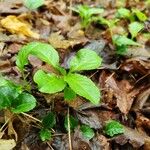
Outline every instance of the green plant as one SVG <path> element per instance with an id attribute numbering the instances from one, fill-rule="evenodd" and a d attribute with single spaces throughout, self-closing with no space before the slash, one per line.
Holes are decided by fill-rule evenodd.
<path id="1" fill-rule="evenodd" d="M 40 135 L 41 140 L 43 141 L 50 140 L 52 138 L 52 134 L 51 129 L 52 128 L 55 126 L 56 122 L 56 117 L 54 113 L 52 112 L 49 113 L 43 118 L 42 123 L 42 128 L 39 133 Z"/>
<path id="2" fill-rule="evenodd" d="M 131 34 L 132 38 L 132 39 L 136 37 L 140 31 L 144 28 L 144 24 L 142 23 L 136 22 L 132 22 L 134 23 L 129 24 L 129 30 Z"/>
<path id="3" fill-rule="evenodd" d="M 125 36 L 121 35 L 114 35 L 112 38 L 113 42 L 116 47 L 116 51 L 118 55 L 119 53 L 121 55 L 125 54 L 125 53 L 127 50 L 128 46 L 140 46 L 140 44 L 136 42 L 134 42 L 134 41 L 130 39 Z"/>
<path id="4" fill-rule="evenodd" d="M 0 78 L 2 82 L 0 84 L 0 110 L 4 109 L 8 109 L 12 112 L 14 113 L 18 113 L 27 112 L 33 109 L 36 105 L 36 99 L 30 94 L 23 91 L 19 85 L 17 85 L 10 81 L 5 79 L 1 76 Z"/>
<path id="5" fill-rule="evenodd" d="M 86 125 L 81 125 L 80 129 L 84 137 L 89 140 L 93 138 L 95 134 L 93 130 L 93 129 Z"/>
<path id="6" fill-rule="evenodd" d="M 123 125 L 118 122 L 114 120 L 111 120 L 107 122 L 104 128 L 104 133 L 112 137 L 116 135 L 124 133 L 124 129 Z"/>
<path id="7" fill-rule="evenodd" d="M 64 126 L 67 131 L 69 130 L 68 127 L 68 121 L 69 119 L 70 126 L 70 130 L 74 131 L 73 130 L 78 126 L 78 120 L 71 115 L 68 117 L 68 115 L 65 117 Z"/>
<path id="8" fill-rule="evenodd" d="M 130 20 L 130 22 L 133 22 L 137 20 L 137 19 L 142 22 L 146 21 L 147 19 L 147 17 L 144 13 L 137 9 L 132 9 L 132 11 L 128 10 L 130 9 L 123 8 L 119 8 L 116 13 L 116 17 L 120 18 L 124 18 Z"/>
<path id="9" fill-rule="evenodd" d="M 62 91 L 66 88 L 64 87 L 70 88 L 70 90 L 66 90 L 65 93 L 65 97 L 69 96 L 70 92 L 66 92 L 71 90 L 75 93 L 89 100 L 94 104 L 98 104 L 100 100 L 100 92 L 96 85 L 88 78 L 76 72 L 86 70 L 90 70 L 98 68 L 101 64 L 102 60 L 96 53 L 96 52 L 86 49 L 82 49 L 78 51 L 76 55 L 71 59 L 69 72 L 67 73 L 65 69 L 60 66 L 59 61 L 59 57 L 57 52 L 51 45 L 43 43 L 37 42 L 32 42 L 24 46 L 23 46 L 18 55 L 16 63 L 19 69 L 23 72 L 24 70 L 24 66 L 28 64 L 28 57 L 30 54 L 36 56 L 42 60 L 55 68 L 58 72 L 58 74 L 51 73 L 47 73 L 42 70 L 39 70 L 35 73 L 33 78 L 35 83 L 37 83 L 40 92 L 52 94 L 58 92 Z"/>
<path id="10" fill-rule="evenodd" d="M 32 10 L 36 9 L 44 4 L 44 0 L 24 0 L 24 4 L 27 8 Z"/>
<path id="11" fill-rule="evenodd" d="M 94 16 L 100 14 L 104 12 L 104 9 L 100 8 L 93 8 L 86 5 L 80 5 L 78 6 L 76 7 L 78 8 L 73 8 L 74 11 L 78 13 L 79 13 L 79 14 L 81 18 L 81 24 L 83 28 L 84 28 L 88 27 L 91 22 L 95 21 L 96 18 L 98 18 Z"/>

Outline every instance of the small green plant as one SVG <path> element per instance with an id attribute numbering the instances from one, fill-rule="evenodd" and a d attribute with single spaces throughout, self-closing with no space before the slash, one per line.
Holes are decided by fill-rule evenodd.
<path id="1" fill-rule="evenodd" d="M 104 133 L 110 136 L 111 137 L 115 136 L 116 135 L 124 133 L 124 129 L 123 125 L 118 122 L 114 120 L 111 120 L 107 122 L 104 128 Z"/>
<path id="2" fill-rule="evenodd" d="M 140 31 L 144 28 L 144 24 L 142 23 L 136 22 L 132 22 L 134 23 L 129 24 L 129 30 L 131 34 L 132 38 L 132 39 L 136 37 Z"/>
<path id="3" fill-rule="evenodd" d="M 137 20 L 143 22 L 147 20 L 147 17 L 144 13 L 137 9 L 132 9 L 132 11 L 128 10 L 130 9 L 123 8 L 119 8 L 116 13 L 116 17 L 121 18 L 127 19 L 131 21 L 129 22 L 133 22 Z"/>
<path id="4" fill-rule="evenodd" d="M 84 137 L 89 140 L 93 138 L 95 134 L 93 129 L 91 128 L 87 125 L 81 125 L 80 129 Z"/>
<path id="5" fill-rule="evenodd" d="M 126 53 L 128 46 L 140 46 L 140 44 L 130 39 L 123 35 L 114 35 L 112 38 L 113 42 L 116 47 L 116 51 L 118 55 L 119 54 L 122 55 Z"/>
<path id="6" fill-rule="evenodd" d="M 23 91 L 20 86 L 15 84 L 10 81 L 5 79 L 1 76 L 0 79 L 1 79 L 0 88 L 0 110 L 4 109 L 8 109 L 12 112 L 15 113 L 19 114 L 17 113 L 27 112 L 33 109 L 36 105 L 36 99 L 30 94 Z"/>
<path id="7" fill-rule="evenodd" d="M 95 21 L 97 17 L 94 15 L 98 15 L 104 12 L 104 9 L 100 8 L 96 8 L 90 7 L 86 5 L 81 5 L 77 6 L 77 8 L 73 8 L 74 11 L 78 13 L 79 13 L 79 14 L 81 18 L 81 24 L 83 28 L 85 28 L 89 26 L 91 22 Z"/>
<path id="8" fill-rule="evenodd" d="M 24 0 L 24 4 L 28 9 L 33 10 L 38 8 L 44 4 L 44 0 Z"/>
<path id="9" fill-rule="evenodd" d="M 40 133 L 40 137 L 42 141 L 50 140 L 52 137 L 52 133 L 51 129 L 55 126 L 56 122 L 56 115 L 52 112 L 49 113 L 43 118 L 42 123 L 42 128 L 39 133 Z"/>
<path id="10" fill-rule="evenodd" d="M 71 115 L 68 117 L 68 115 L 65 117 L 64 126 L 67 131 L 69 130 L 68 127 L 68 120 L 70 124 L 70 130 L 72 131 L 77 127 L 79 122 L 78 121 L 78 120 Z"/>
<path id="11" fill-rule="evenodd" d="M 16 63 L 18 67 L 21 71 L 22 73 L 24 70 L 24 66 L 28 64 L 28 56 L 31 55 L 37 56 L 38 58 L 52 66 L 58 71 L 58 74 L 51 73 L 47 73 L 42 70 L 39 70 L 35 73 L 33 78 L 35 83 L 37 83 L 40 92 L 52 94 L 58 92 L 65 90 L 65 97 L 70 98 L 70 91 L 72 91 L 72 93 L 71 97 L 74 97 L 75 93 L 87 99 L 93 103 L 94 104 L 99 104 L 100 98 L 100 91 L 94 83 L 88 78 L 76 72 L 86 70 L 92 70 L 98 68 L 101 64 L 102 60 L 96 53 L 96 52 L 86 49 L 82 49 L 78 51 L 76 55 L 71 59 L 70 64 L 70 68 L 68 72 L 63 68 L 60 66 L 58 53 L 51 45 L 43 43 L 37 42 L 32 42 L 24 46 L 23 46 L 18 55 Z"/>

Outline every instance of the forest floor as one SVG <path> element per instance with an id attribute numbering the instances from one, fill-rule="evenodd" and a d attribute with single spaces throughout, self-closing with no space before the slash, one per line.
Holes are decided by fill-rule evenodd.
<path id="1" fill-rule="evenodd" d="M 102 59 L 102 63 L 100 67 L 96 69 L 88 71 L 79 72 L 91 79 L 97 86 L 101 92 L 101 101 L 97 106 L 82 97 L 78 96 L 73 101 L 66 101 L 63 96 L 63 92 L 52 94 L 44 94 L 39 91 L 33 79 L 34 73 L 39 69 L 49 72 L 54 71 L 51 66 L 32 56 L 29 57 L 29 64 L 25 68 L 26 80 L 30 87 L 29 93 L 33 95 L 36 99 L 37 103 L 36 107 L 30 112 L 22 114 L 12 114 L 5 109 L 0 111 L 0 150 L 10 150 L 8 149 L 20 150 L 75 150 L 150 150 L 150 71 L 150 0 L 140 0 L 45 0 L 44 5 L 34 10 L 30 10 L 25 7 L 22 0 L 0 0 L 0 72 L 2 76 L 18 84 L 23 85 L 23 78 L 21 73 L 16 65 L 16 59 L 21 47 L 31 42 L 36 41 L 44 43 L 48 43 L 54 47 L 59 54 L 61 66 L 68 67 L 68 60 L 74 56 L 81 48 L 86 48 L 96 52 Z M 42 127 L 41 121 L 44 116 L 52 112 L 54 113 L 57 121 L 51 130 L 52 135 L 49 140 L 43 141 L 40 138 L 39 133 Z M 122 134 L 117 134 L 112 137 L 108 135 L 104 132 L 105 124 L 111 120 L 115 120 L 123 125 L 124 131 Z M 87 22 L 84 19 L 82 12 L 79 13 L 73 10 L 78 6 L 85 5 L 89 8 L 102 8 L 104 12 L 92 14 Z M 80 127 L 86 124 L 94 133 L 93 138 L 86 138 L 82 133 Z M 72 116 L 73 122 L 77 123 L 77 125 L 71 122 L 70 127 L 74 128 L 68 132 L 64 124 L 66 116 Z M 20 23 L 24 24 L 24 28 L 19 28 Z M 117 39 L 113 39 L 114 35 L 119 35 Z M 126 10 L 119 9 L 124 7 Z M 118 133 L 116 128 L 114 132 Z M 95 21 L 99 17 L 99 21 Z"/>

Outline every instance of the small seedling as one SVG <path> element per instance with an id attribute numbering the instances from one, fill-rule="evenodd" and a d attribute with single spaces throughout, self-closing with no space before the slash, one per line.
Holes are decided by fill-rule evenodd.
<path id="1" fill-rule="evenodd" d="M 93 129 L 91 128 L 87 125 L 81 125 L 80 129 L 84 137 L 89 140 L 93 138 L 95 134 Z"/>
<path id="2" fill-rule="evenodd" d="M 64 126 L 67 131 L 69 130 L 68 127 L 68 121 L 69 119 L 70 126 L 70 130 L 73 131 L 78 125 L 78 120 L 72 116 L 70 115 L 68 119 L 68 115 L 65 117 Z"/>
<path id="3" fill-rule="evenodd" d="M 24 0 L 24 4 L 28 9 L 33 10 L 38 8 L 44 4 L 44 0 Z"/>
<path id="4" fill-rule="evenodd" d="M 107 122 L 104 129 L 104 133 L 110 136 L 111 137 L 115 136 L 116 135 L 124 133 L 124 129 L 123 125 L 118 122 L 114 120 L 111 120 Z"/>
<path id="5" fill-rule="evenodd" d="M 49 113 L 43 118 L 42 123 L 42 128 L 39 133 L 40 135 L 41 140 L 43 141 L 50 140 L 52 138 L 52 134 L 51 129 L 52 128 L 55 126 L 56 122 L 56 117 L 54 113 L 52 112 Z"/>
<path id="6" fill-rule="evenodd" d="M 75 8 L 73 8 L 73 11 L 77 12 L 77 14 L 78 12 L 81 18 L 81 24 L 83 28 L 85 28 L 89 26 L 93 21 L 98 20 L 95 18 L 98 18 L 94 15 L 98 15 L 104 12 L 104 9 L 100 8 L 96 8 L 90 7 L 86 5 L 80 5 Z"/>
<path id="7" fill-rule="evenodd" d="M 112 38 L 113 42 L 116 47 L 116 50 L 117 54 L 124 55 L 126 53 L 128 46 L 140 46 L 140 44 L 130 39 L 125 36 L 121 35 L 114 35 Z"/>
<path id="8" fill-rule="evenodd" d="M 132 38 L 132 39 L 136 37 L 140 31 L 144 28 L 144 24 L 142 23 L 136 22 L 132 22 L 134 23 L 129 24 L 129 30 L 131 34 Z"/>
<path id="9" fill-rule="evenodd" d="M 74 97 L 75 93 L 87 99 L 93 103 L 94 104 L 99 104 L 100 100 L 100 92 L 98 87 L 88 78 L 78 73 L 75 72 L 77 72 L 85 70 L 92 70 L 97 68 L 101 65 L 102 61 L 102 60 L 96 53 L 96 52 L 86 49 L 82 49 L 78 51 L 76 55 L 70 60 L 70 68 L 68 72 L 63 68 L 60 66 L 58 53 L 51 45 L 43 43 L 37 42 L 32 42 L 24 46 L 23 46 L 18 55 L 16 63 L 19 69 L 23 72 L 24 70 L 24 66 L 28 64 L 28 56 L 31 55 L 37 56 L 38 58 L 52 66 L 60 73 L 56 74 L 52 73 L 47 73 L 42 70 L 39 70 L 35 73 L 33 78 L 35 83 L 37 83 L 40 92 L 52 94 L 58 92 L 65 90 L 65 96 L 66 98 L 70 98 L 70 91 L 72 91 L 72 93 L 71 97 Z"/>
<path id="10" fill-rule="evenodd" d="M 21 90 L 20 86 L 17 85 L 8 80 L 5 79 L 1 77 L 0 78 L 2 82 L 0 84 L 0 110 L 4 109 L 8 109 L 12 112 L 15 113 L 19 114 L 17 113 L 27 112 L 33 109 L 36 105 L 36 100 L 32 95 Z"/>

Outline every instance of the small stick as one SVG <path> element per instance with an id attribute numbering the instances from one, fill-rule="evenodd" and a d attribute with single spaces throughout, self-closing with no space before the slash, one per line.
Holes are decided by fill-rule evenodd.
<path id="1" fill-rule="evenodd" d="M 70 119 L 69 110 L 69 106 L 68 108 L 68 113 L 67 117 L 68 121 L 68 131 L 69 143 L 69 149 L 72 150 L 72 146 L 71 137 L 70 124 Z"/>
<path id="2" fill-rule="evenodd" d="M 28 114 L 22 112 L 21 114 L 23 114 L 23 115 L 28 117 L 31 118 L 31 119 L 36 121 L 42 123 L 42 121 Z"/>

